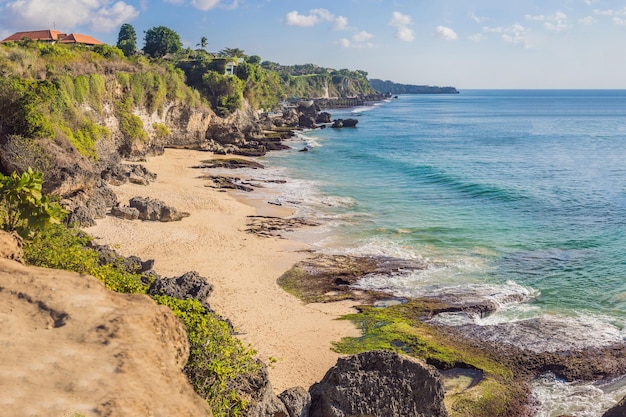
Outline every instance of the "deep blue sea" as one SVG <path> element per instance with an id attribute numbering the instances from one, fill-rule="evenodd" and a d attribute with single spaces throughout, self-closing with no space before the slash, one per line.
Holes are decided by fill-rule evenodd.
<path id="1" fill-rule="evenodd" d="M 561 325 L 576 343 L 606 343 L 626 337 L 626 91 L 467 90 L 458 95 L 407 95 L 371 106 L 330 111 L 334 118 L 358 118 L 357 128 L 308 130 L 290 143 L 292 150 L 269 155 L 264 160 L 270 167 L 263 175 L 289 178 L 288 183 L 274 190 L 276 202 L 296 208 L 301 215 L 316 217 L 325 223 L 320 229 L 297 236 L 323 252 L 390 255 L 423 260 L 428 266 L 427 270 L 392 278 L 372 277 L 360 283 L 361 287 L 382 289 L 398 296 L 453 294 L 470 299 L 488 299 L 500 304 L 500 310 L 488 318 L 442 317 L 449 324 L 461 324 L 469 319 L 484 326 L 539 317 Z M 548 379 L 536 382 L 536 393 L 544 404 L 538 415 L 553 416 L 568 412 L 580 416 L 599 416 L 624 390 L 624 381 L 602 386 L 566 384 Z M 563 341 L 546 334 L 543 342 L 558 350 Z M 531 339 L 517 343 L 538 343 Z"/>

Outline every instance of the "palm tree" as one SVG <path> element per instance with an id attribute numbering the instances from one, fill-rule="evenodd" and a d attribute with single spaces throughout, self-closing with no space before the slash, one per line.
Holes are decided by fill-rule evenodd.
<path id="1" fill-rule="evenodd" d="M 207 38 L 204 35 L 201 39 L 200 43 L 195 46 L 200 46 L 202 49 L 206 49 L 208 42 Z"/>
<path id="2" fill-rule="evenodd" d="M 225 48 L 221 50 L 220 49 L 219 55 L 221 56 L 233 58 L 245 58 L 246 56 L 243 50 L 242 50 L 238 48 Z"/>

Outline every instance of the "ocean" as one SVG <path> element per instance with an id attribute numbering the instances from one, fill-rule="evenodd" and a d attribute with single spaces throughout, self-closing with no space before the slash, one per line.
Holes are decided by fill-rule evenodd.
<path id="1" fill-rule="evenodd" d="M 451 294 L 473 300 L 490 300 L 499 304 L 499 310 L 486 318 L 450 314 L 436 319 L 452 326 L 471 322 L 485 326 L 540 317 L 563 329 L 563 335 L 528 335 L 510 343 L 555 350 L 621 341 L 626 337 L 626 91 L 570 90 L 467 90 L 458 95 L 405 95 L 367 107 L 329 110 L 334 118 L 358 118 L 357 128 L 310 130 L 288 143 L 292 150 L 272 153 L 262 159 L 269 169 L 252 175 L 288 179 L 287 183 L 272 185 L 272 202 L 296 208 L 298 215 L 319 219 L 324 226 L 292 235 L 322 252 L 361 255 L 384 255 L 422 260 L 429 268 L 392 278 L 371 277 L 359 283 L 360 287 L 383 290 L 400 297 Z M 602 384 L 569 384 L 546 375 L 533 383 L 533 391 L 543 405 L 536 415 L 546 417 L 569 413 L 579 417 L 598 416 L 626 394 L 626 380 Z"/>

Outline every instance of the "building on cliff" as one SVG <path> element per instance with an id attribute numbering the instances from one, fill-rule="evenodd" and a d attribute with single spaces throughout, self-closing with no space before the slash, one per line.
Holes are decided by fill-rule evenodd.
<path id="1" fill-rule="evenodd" d="M 37 30 L 35 31 L 31 31 L 17 32 L 6 38 L 0 41 L 0 43 L 11 42 L 11 41 L 16 42 L 20 41 L 26 38 L 35 41 L 50 43 L 73 44 L 82 44 L 90 46 L 98 45 L 102 44 L 102 42 L 88 35 L 72 33 L 67 34 L 54 30 Z"/>

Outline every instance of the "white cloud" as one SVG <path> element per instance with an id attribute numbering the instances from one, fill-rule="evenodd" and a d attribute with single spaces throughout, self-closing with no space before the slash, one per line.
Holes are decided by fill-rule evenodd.
<path id="1" fill-rule="evenodd" d="M 548 30 L 558 32 L 563 32 L 569 28 L 567 21 L 568 18 L 566 14 L 558 10 L 555 14 L 549 16 L 543 15 L 526 15 L 525 19 L 529 21 L 535 21 L 544 22 L 544 27 Z"/>
<path id="2" fill-rule="evenodd" d="M 287 14 L 285 20 L 286 25 L 290 26 L 307 27 L 312 27 L 323 22 L 333 22 L 332 30 L 346 30 L 348 27 L 348 19 L 343 16 L 336 16 L 327 9 L 318 8 L 316 9 L 311 9 L 308 14 L 301 14 L 297 11 L 292 11 Z"/>
<path id="3" fill-rule="evenodd" d="M 611 17 L 612 22 L 617 25 L 621 26 L 626 25 L 626 6 L 625 8 L 616 10 L 610 9 L 605 10 L 601 10 L 595 9 L 594 14 L 595 16 L 606 17 Z"/>
<path id="4" fill-rule="evenodd" d="M 477 16 L 474 12 L 470 13 L 470 18 L 475 22 L 479 24 L 488 19 L 483 17 Z"/>
<path id="5" fill-rule="evenodd" d="M 367 41 L 372 38 L 373 38 L 373 35 L 365 31 L 360 31 L 352 36 L 352 39 L 356 42 L 363 42 Z"/>
<path id="6" fill-rule="evenodd" d="M 593 16 L 589 16 L 579 19 L 579 22 L 582 24 L 587 25 L 591 25 L 597 22 L 597 18 L 596 20 Z"/>
<path id="7" fill-rule="evenodd" d="M 415 38 L 414 31 L 411 29 L 407 27 L 402 27 L 396 29 L 395 37 L 399 40 L 406 42 L 410 42 L 414 40 Z"/>
<path id="8" fill-rule="evenodd" d="M 600 0 L 584 0 L 585 3 L 590 6 L 593 4 L 598 2 Z"/>
<path id="9" fill-rule="evenodd" d="M 206 11 L 211 9 L 217 6 L 220 2 L 220 0 L 192 0 L 191 2 L 192 6 L 200 10 Z"/>
<path id="10" fill-rule="evenodd" d="M 407 26 L 411 24 L 411 17 L 408 15 L 406 15 L 396 11 L 392 12 L 392 17 L 390 21 L 389 20 L 389 25 L 395 27 L 402 27 Z"/>
<path id="11" fill-rule="evenodd" d="M 350 39 L 346 38 L 342 38 L 337 42 L 344 48 L 373 48 L 374 44 L 368 41 L 375 36 L 365 31 L 361 31 L 352 35 Z"/>
<path id="12" fill-rule="evenodd" d="M 93 29 L 100 32 L 108 32 L 119 28 L 122 23 L 130 21 L 136 18 L 140 14 L 134 7 L 123 2 L 119 1 L 109 8 L 103 8 L 97 11 L 97 15 L 93 17 L 92 24 Z"/>
<path id="13" fill-rule="evenodd" d="M 502 40 L 508 43 L 515 44 L 521 44 L 526 48 L 530 48 L 530 44 L 526 38 L 527 32 L 528 34 L 528 29 L 519 23 L 515 23 L 515 24 L 509 27 L 483 27 L 483 33 L 497 33 L 501 35 Z"/>
<path id="14" fill-rule="evenodd" d="M 394 11 L 390 20 L 388 24 L 396 29 L 394 36 L 399 40 L 406 42 L 410 42 L 415 39 L 414 32 L 409 26 L 412 24 L 411 16 L 395 11 Z"/>
<path id="15" fill-rule="evenodd" d="M 468 37 L 469 40 L 473 42 L 481 42 L 487 39 L 487 36 L 486 36 L 481 33 L 477 33 Z"/>
<path id="16" fill-rule="evenodd" d="M 122 23 L 127 22 L 137 17 L 139 13 L 135 7 L 121 0 L 111 5 L 109 0 L 14 0 L 6 2 L 5 6 L 0 8 L 0 21 L 4 27 L 11 27 L 21 30 L 25 28 L 51 28 L 55 27 L 59 30 L 66 32 L 71 32 L 80 27 L 88 26 L 97 31 L 110 31 L 118 28 Z"/>
<path id="17" fill-rule="evenodd" d="M 437 26 L 435 29 L 435 36 L 440 39 L 444 40 L 449 41 L 457 40 L 458 36 L 456 32 L 452 29 L 444 26 Z"/>
<path id="18" fill-rule="evenodd" d="M 346 30 L 348 27 L 348 19 L 343 16 L 339 16 L 335 18 L 334 23 L 333 30 Z"/>

